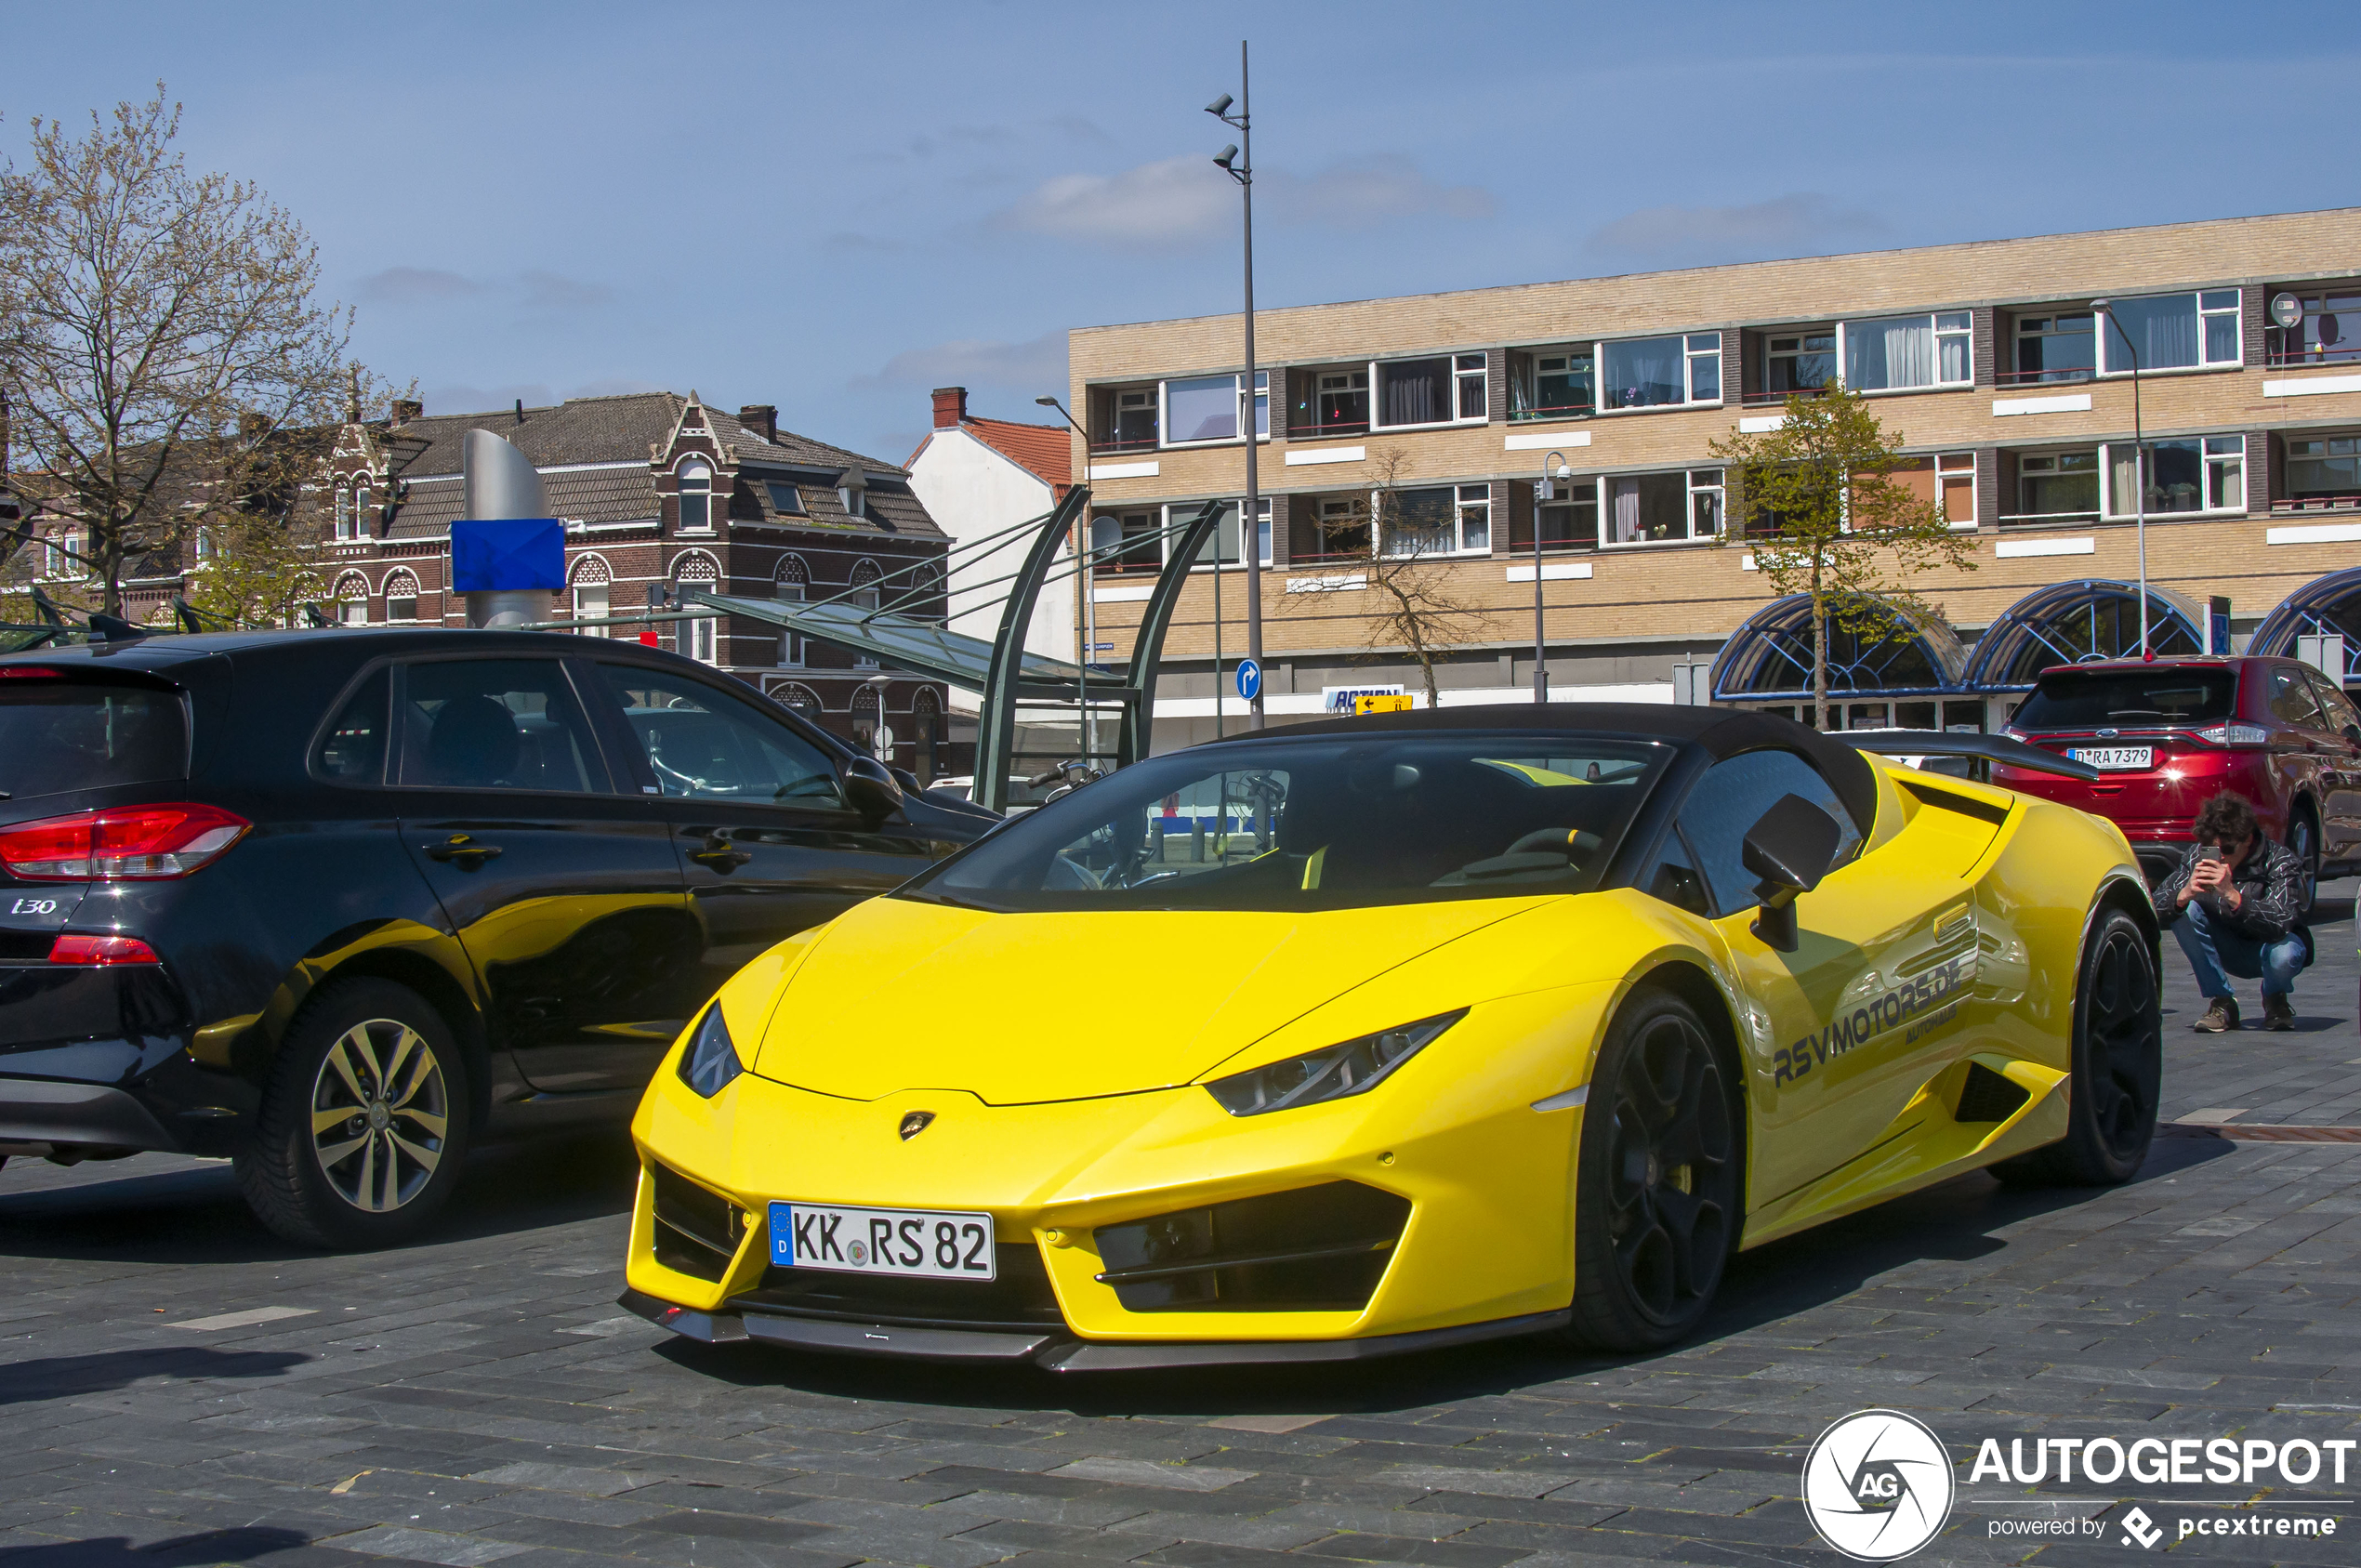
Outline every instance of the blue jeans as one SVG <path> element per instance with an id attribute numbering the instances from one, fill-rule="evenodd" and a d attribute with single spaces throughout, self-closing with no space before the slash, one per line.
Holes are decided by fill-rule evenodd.
<path id="1" fill-rule="evenodd" d="M 2309 962 L 2302 936 L 2292 933 L 2268 943 L 2232 929 L 2199 903 L 2191 903 L 2171 928 L 2193 969 L 2203 995 L 2209 999 L 2233 995 L 2229 976 L 2261 980 L 2262 995 L 2285 996 L 2291 993 L 2293 979 Z"/>

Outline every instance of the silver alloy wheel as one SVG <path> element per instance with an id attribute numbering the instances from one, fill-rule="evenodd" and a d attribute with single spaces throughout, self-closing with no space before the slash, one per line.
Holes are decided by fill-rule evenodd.
<path id="1" fill-rule="evenodd" d="M 446 1145 L 448 1108 L 444 1073 L 427 1040 L 408 1025 L 391 1019 L 373 1019 L 352 1025 L 330 1046 L 317 1075 L 311 1099 L 311 1129 L 315 1154 L 323 1176 L 347 1204 L 367 1212 L 393 1211 L 415 1197 L 433 1177 Z"/>

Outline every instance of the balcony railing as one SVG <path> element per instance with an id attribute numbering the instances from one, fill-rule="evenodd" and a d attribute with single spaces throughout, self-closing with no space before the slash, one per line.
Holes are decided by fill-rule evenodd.
<path id="1" fill-rule="evenodd" d="M 2277 499 L 2270 505 L 2274 514 L 2311 511 L 2335 511 L 2361 509 L 2361 494 L 2333 495 L 2315 495 Z"/>
<path id="2" fill-rule="evenodd" d="M 1326 439 L 1325 438 L 1366 434 L 1371 428 L 1368 419 L 1336 420 L 1305 424 L 1289 424 L 1286 429 L 1287 439 L 1291 441 Z"/>
<path id="3" fill-rule="evenodd" d="M 1103 436 L 1092 438 L 1088 450 L 1091 455 L 1109 455 L 1156 451 L 1160 442 L 1154 436 L 1129 439 Z"/>
<path id="4" fill-rule="evenodd" d="M 2027 527 L 2059 527 L 2095 524 L 2101 520 L 2103 515 L 2097 510 L 2092 510 L 2041 514 L 2004 514 L 1997 520 L 2002 527 L 2017 526 Z"/>
<path id="5" fill-rule="evenodd" d="M 1828 389 L 1821 387 L 1799 389 L 1782 391 L 1774 390 L 1758 390 L 1742 393 L 1740 402 L 1745 406 L 1759 406 L 1768 404 L 1783 404 L 1791 395 L 1814 399 L 1823 396 Z"/>
<path id="6" fill-rule="evenodd" d="M 1523 407 L 1512 407 L 1508 414 L 1509 422 L 1515 423 L 1562 420 L 1590 416 L 1596 410 L 1593 401 L 1586 400 L 1577 402 Z"/>
<path id="7" fill-rule="evenodd" d="M 2353 346 L 2272 350 L 2265 355 L 2265 363 L 2272 368 L 2300 367 L 2309 365 L 2354 362 L 2361 360 L 2361 343 Z"/>
<path id="8" fill-rule="evenodd" d="M 2096 373 L 2092 367 L 2062 367 L 2051 369 L 1999 371 L 1995 377 L 1996 385 L 2003 387 L 2022 387 L 2038 385 L 2062 385 L 2087 382 L 2095 378 Z"/>

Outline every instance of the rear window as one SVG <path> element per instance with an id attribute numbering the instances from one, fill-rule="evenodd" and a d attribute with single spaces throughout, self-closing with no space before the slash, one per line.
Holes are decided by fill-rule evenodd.
<path id="1" fill-rule="evenodd" d="M 0 791 L 14 800 L 114 785 L 177 780 L 185 777 L 186 720 L 181 702 L 172 693 L 138 687 L 12 678 L 0 683 Z"/>
<path id="2" fill-rule="evenodd" d="M 2017 710 L 2011 723 L 2024 730 L 2162 727 L 2217 722 L 2234 716 L 2237 676 L 2227 668 L 2163 667 L 2152 670 L 2061 671 L 2043 677 L 2033 695 Z"/>

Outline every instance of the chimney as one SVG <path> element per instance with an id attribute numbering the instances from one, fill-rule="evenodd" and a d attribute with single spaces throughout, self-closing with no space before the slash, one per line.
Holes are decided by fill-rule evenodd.
<path id="1" fill-rule="evenodd" d="M 775 405 L 754 404 L 741 406 L 738 412 L 738 420 L 742 428 L 767 442 L 775 442 L 777 430 L 777 411 Z"/>
<path id="2" fill-rule="evenodd" d="M 525 411 L 521 398 L 517 398 L 514 402 L 513 409 L 514 424 L 521 425 L 526 422 Z"/>
<path id="3" fill-rule="evenodd" d="M 391 422 L 396 427 L 422 417 L 423 413 L 423 402 L 413 400 L 394 400 L 390 405 Z"/>
<path id="4" fill-rule="evenodd" d="M 956 428 L 967 418 L 966 389 L 962 387 L 938 388 L 932 392 L 934 428 Z"/>

